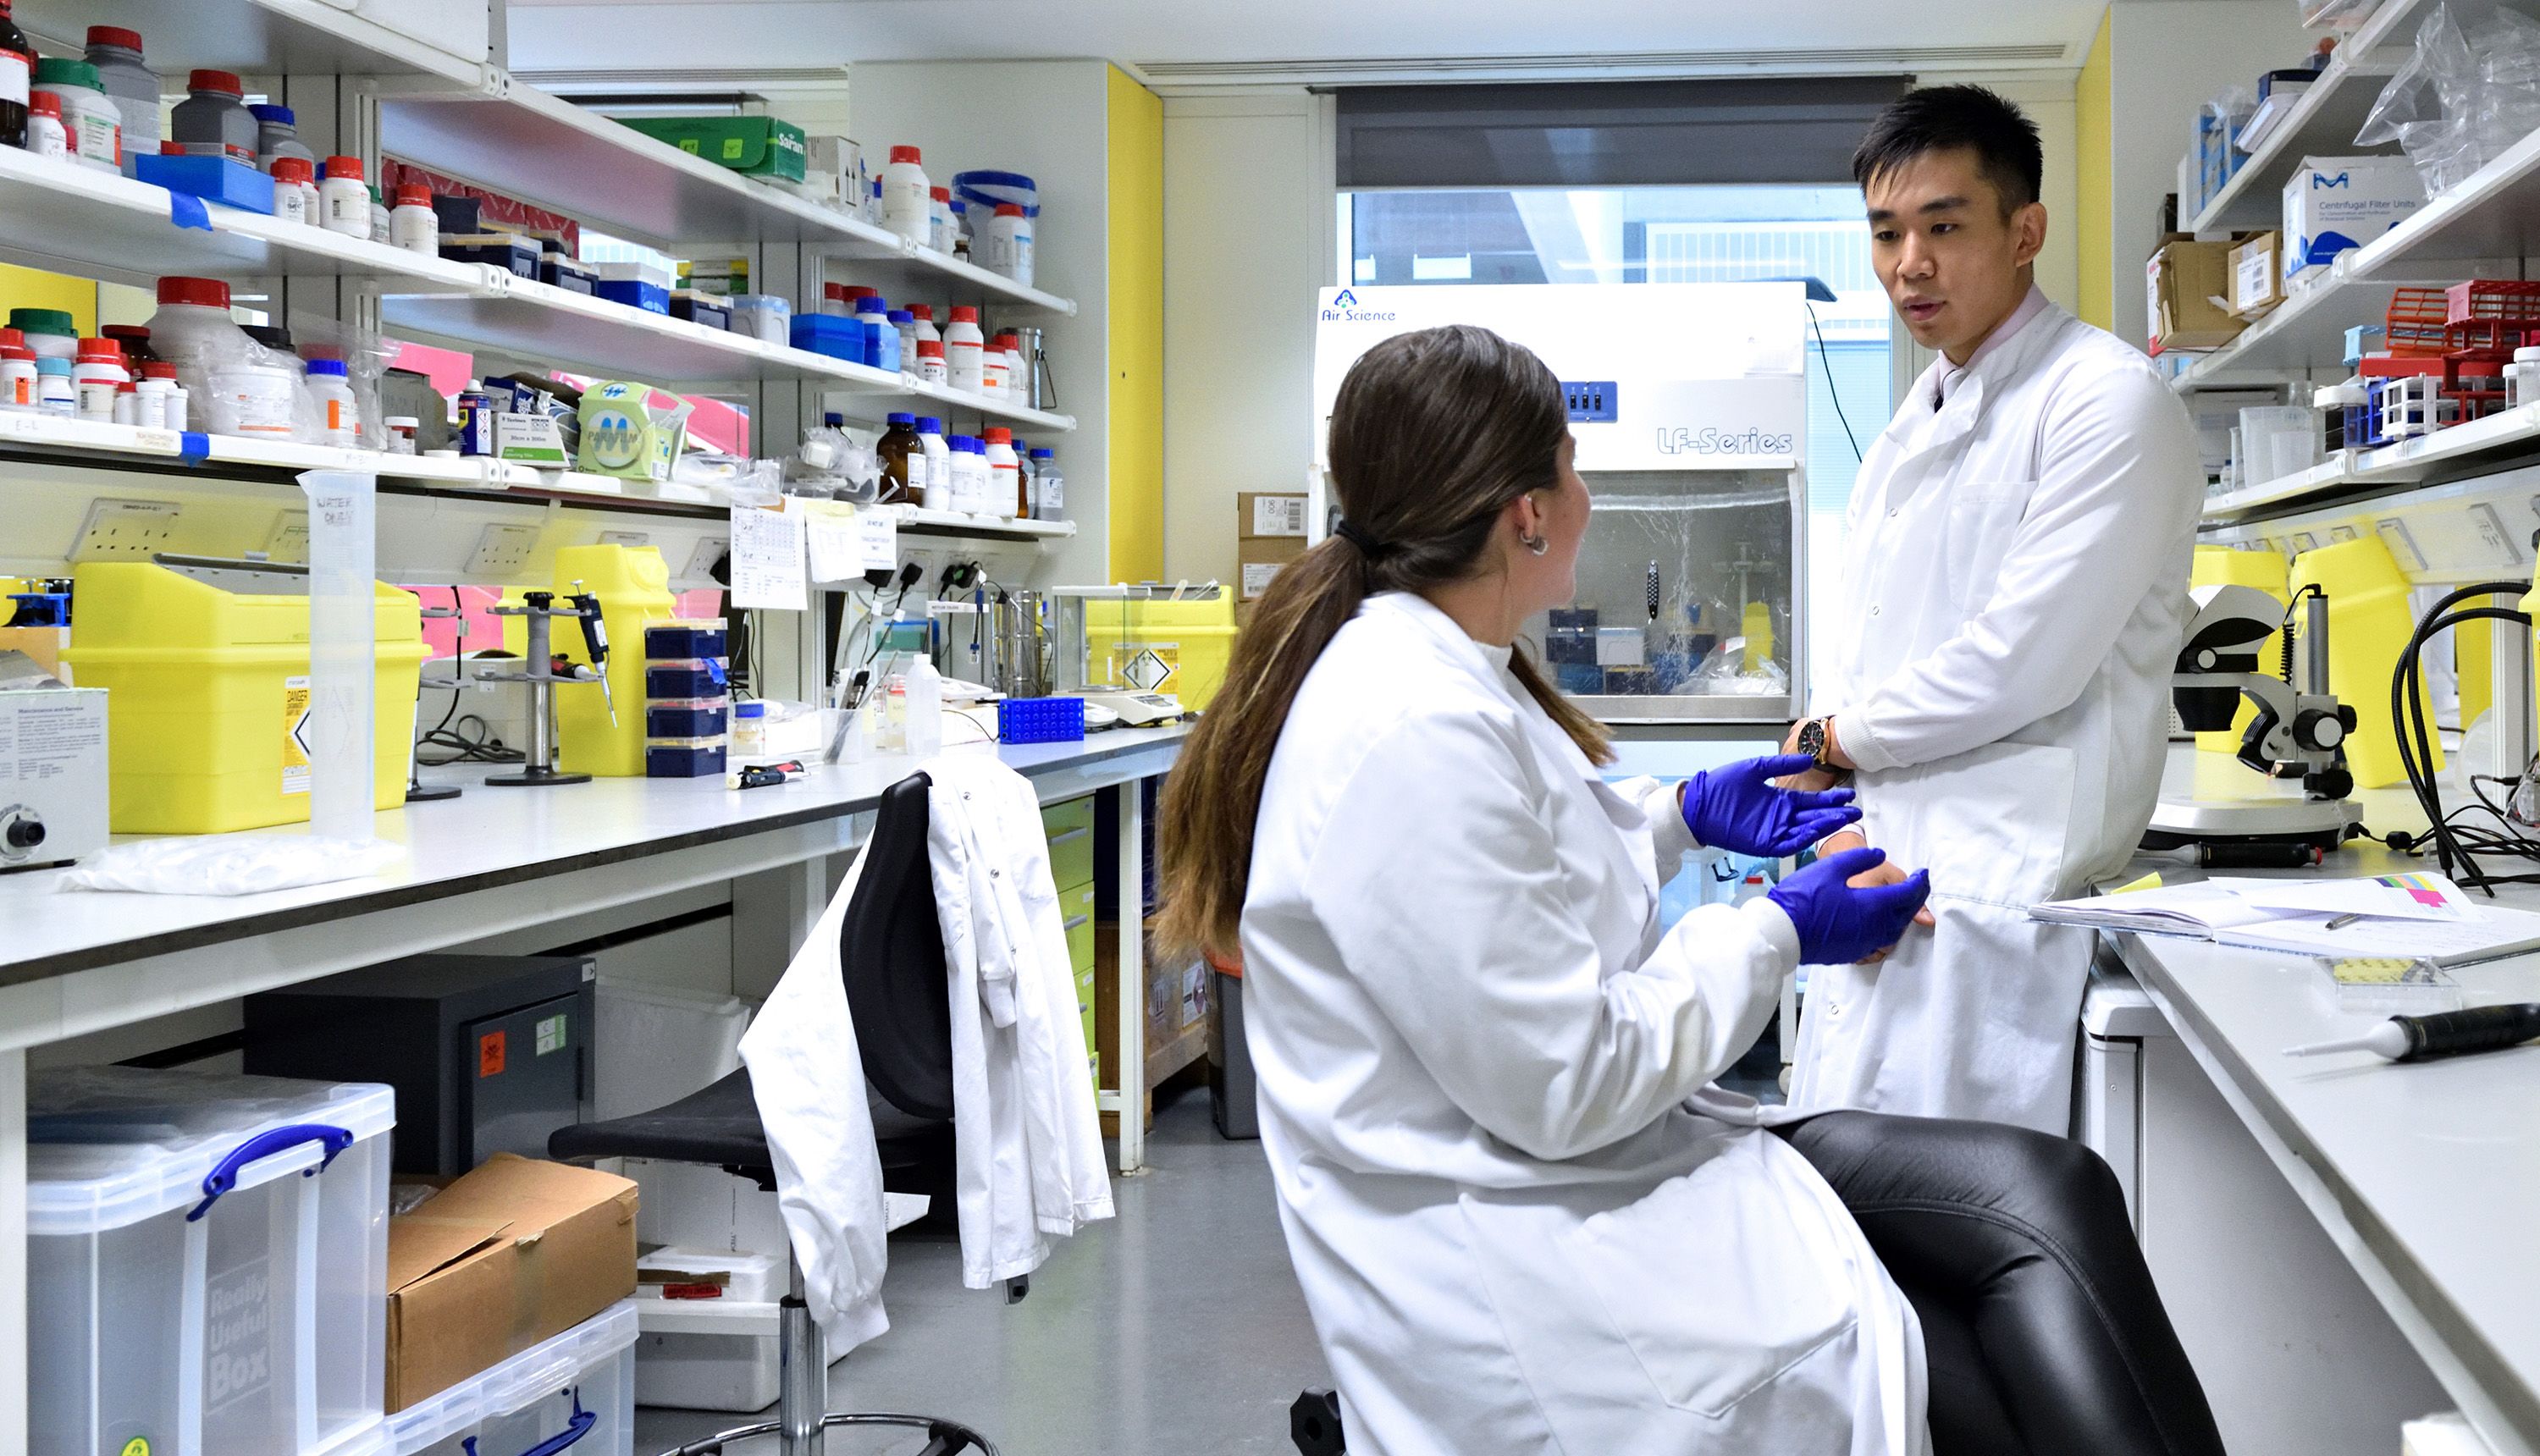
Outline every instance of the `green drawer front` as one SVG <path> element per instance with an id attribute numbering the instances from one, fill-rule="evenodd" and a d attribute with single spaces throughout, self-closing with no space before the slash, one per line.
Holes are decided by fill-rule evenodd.
<path id="1" fill-rule="evenodd" d="M 1049 845 L 1053 884 L 1063 897 L 1073 888 L 1093 882 L 1094 875 L 1094 800 L 1089 797 L 1043 807 L 1042 814 Z"/>
<path id="2" fill-rule="evenodd" d="M 1058 897 L 1062 920 L 1065 926 L 1071 964 L 1085 987 L 1089 987 L 1095 962 L 1095 934 L 1094 920 L 1095 909 L 1095 887 L 1087 883 L 1075 888 L 1061 891 Z"/>

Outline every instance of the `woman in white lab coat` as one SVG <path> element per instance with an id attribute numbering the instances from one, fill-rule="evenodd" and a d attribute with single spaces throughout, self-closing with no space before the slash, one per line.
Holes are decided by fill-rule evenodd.
<path id="1" fill-rule="evenodd" d="M 1894 1119 L 1845 1112 L 1814 1120 L 1819 1150 L 1762 1130 L 1757 1106 L 1707 1084 L 1755 1041 L 1798 962 L 1859 959 L 1896 941 L 1923 901 L 1924 881 L 1854 890 L 1873 849 L 1811 866 L 1747 905 L 1699 909 L 1662 936 L 1656 926 L 1658 869 L 1703 840 L 1747 853 L 1786 854 L 1851 813 L 1845 795 L 1786 795 L 1766 785 L 1790 760 L 1759 760 L 1671 787 L 1602 784 L 1606 739 L 1513 648 L 1525 617 L 1568 600 L 1590 501 L 1574 468 L 1560 386 L 1534 356 L 1479 328 L 1406 334 L 1371 350 L 1340 389 L 1329 437 L 1337 533 L 1281 574 L 1239 643 L 1227 682 L 1168 783 L 1164 813 L 1164 938 L 1241 960 L 1263 1131 L 1291 1252 L 1342 1395 L 1353 1456 L 1446 1453 L 1913 1453 L 1928 1450 L 1926 1346 L 1916 1311 L 1813 1157 L 1859 1165 L 1900 1192 L 1877 1150 Z M 2133 1265 L 2105 1283 L 2126 1302 L 2150 1287 L 2116 1203 L 2114 1229 Z M 2032 1352 L 2049 1364 L 2097 1360 L 2096 1346 L 2069 1354 L 2059 1330 Z M 1983 1125 L 1924 1123 L 2003 1153 Z M 2095 1450 L 2207 1450 L 2125 1443 L 2121 1434 Z M 2029 1450 L 2009 1437 L 1958 1449 Z M 2001 1165 L 2026 1177 L 2024 1142 Z"/>

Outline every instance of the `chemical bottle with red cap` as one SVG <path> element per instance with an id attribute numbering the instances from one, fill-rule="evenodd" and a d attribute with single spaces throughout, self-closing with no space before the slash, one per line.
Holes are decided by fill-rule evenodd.
<path id="1" fill-rule="evenodd" d="M 1034 274 L 1032 225 L 1023 205 L 1009 202 L 997 204 L 993 218 L 982 232 L 977 261 L 982 266 L 1026 287 L 1031 286 Z"/>
<path id="2" fill-rule="evenodd" d="M 983 514 L 991 514 L 1010 519 L 1022 514 L 1020 461 L 1013 447 L 1013 437 L 1010 428 L 988 428 L 984 433 L 984 452 L 988 474 L 985 503 L 980 509 Z"/>
<path id="3" fill-rule="evenodd" d="M 952 321 L 944 331 L 949 388 L 975 393 L 984 392 L 985 339 L 978 322 L 978 310 L 971 306 L 954 306 L 952 311 Z"/>
<path id="4" fill-rule="evenodd" d="M 291 157 L 276 157 L 271 170 L 275 192 L 274 217 L 315 227 L 322 226 L 322 204 L 316 179 L 314 163 Z"/>
<path id="5" fill-rule="evenodd" d="M 236 73 L 198 68 L 190 73 L 187 85 L 188 100 L 176 105 L 172 114 L 172 136 L 183 155 L 225 157 L 250 167 L 256 166 L 259 123 L 244 103 L 244 88 Z"/>
<path id="6" fill-rule="evenodd" d="M 393 208 L 390 215 L 391 242 L 396 247 L 430 256 L 438 256 L 439 241 L 439 225 L 430 188 L 407 182 L 396 187 Z"/>
<path id="7" fill-rule="evenodd" d="M 100 423 L 112 423 L 115 395 L 131 379 L 119 347 L 111 338 L 82 338 L 73 371 L 75 413 L 83 420 Z"/>
<path id="8" fill-rule="evenodd" d="M 950 254 L 954 250 L 954 239 L 957 227 L 952 208 L 952 192 L 948 186 L 935 186 L 930 188 L 929 228 L 928 246 L 934 250 Z"/>
<path id="9" fill-rule="evenodd" d="M 13 19 L 11 0 L 0 0 L 0 145 L 23 148 L 27 146 L 33 72 L 35 56 L 35 47 Z"/>
<path id="10" fill-rule="evenodd" d="M 330 156 L 325 163 L 325 173 L 319 185 L 321 204 L 320 224 L 324 229 L 350 237 L 368 239 L 372 236 L 371 193 L 364 176 L 363 164 L 359 158 L 348 156 Z"/>
<path id="11" fill-rule="evenodd" d="M 914 244 L 929 242 L 932 214 L 932 189 L 922 166 L 921 150 L 914 146 L 891 146 L 888 163 L 882 173 L 882 227 Z"/>
<path id="12" fill-rule="evenodd" d="M 144 63 L 142 35 L 130 30 L 108 26 L 91 26 L 86 33 L 85 58 L 99 72 L 102 88 L 119 111 L 123 153 L 127 157 L 158 154 L 162 143 L 161 78 Z"/>

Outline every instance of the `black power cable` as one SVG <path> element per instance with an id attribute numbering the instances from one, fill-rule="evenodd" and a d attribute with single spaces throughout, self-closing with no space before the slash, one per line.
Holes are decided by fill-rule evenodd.
<path id="1" fill-rule="evenodd" d="M 1863 460 L 1863 455 L 1840 400 L 1840 391 L 1832 375 L 1829 353 L 1811 302 L 1806 307 L 1820 356 L 1821 367 L 1825 375 L 1830 399 L 1858 463 Z"/>
<path id="2" fill-rule="evenodd" d="M 2492 606 L 2455 610 L 2464 602 L 2483 597 L 2522 594 L 2528 585 L 2520 582 L 2490 582 L 2459 589 L 2444 595 L 2421 617 L 2394 669 L 2389 706 L 2402 764 L 2412 792 L 2431 826 L 2424 836 L 2391 835 L 2392 847 L 2419 854 L 2431 842 L 2444 873 L 2492 894 L 2498 883 L 2540 882 L 2540 873 L 2495 875 L 2482 868 L 2474 856 L 2485 853 L 2540 862 L 2540 842 L 2516 828 L 2508 808 L 2494 804 L 2481 786 L 2483 782 L 2516 782 L 2465 773 L 2476 803 L 2465 804 L 2447 814 L 2442 808 L 2434 769 L 2434 740 L 2425 714 L 2422 663 L 2423 648 L 2437 635 L 2465 623 L 2484 620 L 2507 621 L 2531 628 L 2532 616 L 2517 610 Z M 2484 813 L 2494 818 L 2496 827 L 2469 821 L 2468 816 Z"/>

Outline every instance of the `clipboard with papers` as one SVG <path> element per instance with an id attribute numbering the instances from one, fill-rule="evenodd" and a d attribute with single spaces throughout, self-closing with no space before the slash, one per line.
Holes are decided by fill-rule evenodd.
<path id="1" fill-rule="evenodd" d="M 2411 872 L 2337 880 L 2281 880 L 2225 877 L 2034 906 L 2030 917 L 2047 923 L 2206 939 L 2219 944 L 2311 955 L 2404 957 L 2430 961 L 2444 969 L 2540 950 L 2540 915 L 2478 903 L 2439 874 Z"/>

